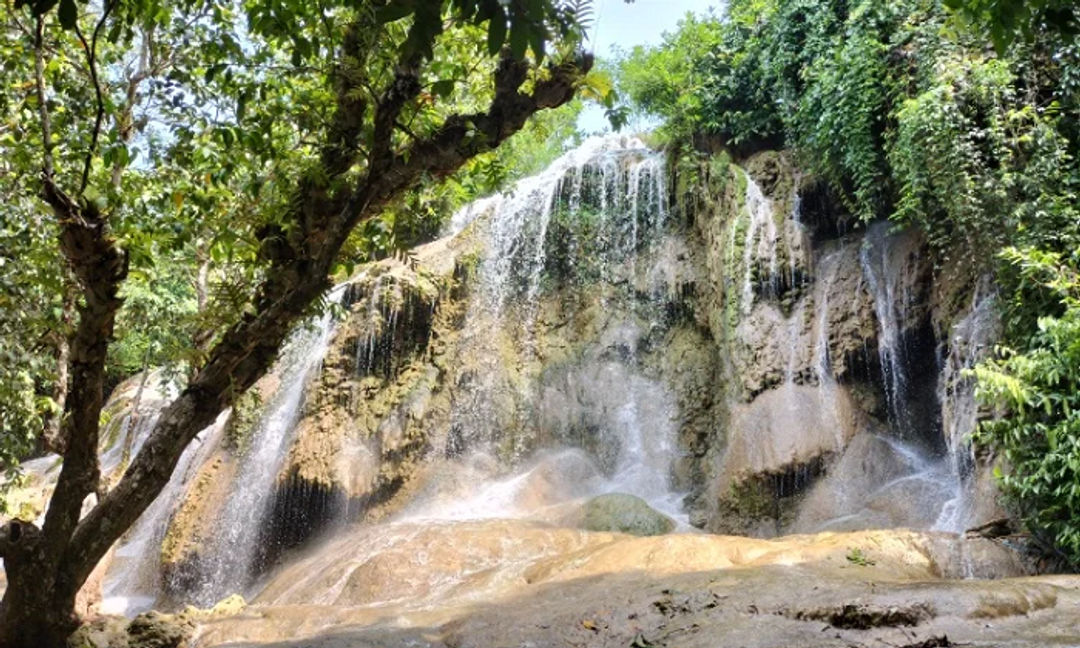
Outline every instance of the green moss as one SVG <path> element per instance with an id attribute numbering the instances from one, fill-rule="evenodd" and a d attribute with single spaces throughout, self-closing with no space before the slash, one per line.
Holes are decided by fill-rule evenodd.
<path id="1" fill-rule="evenodd" d="M 709 189 L 712 196 L 722 196 L 727 188 L 734 178 L 734 174 L 732 170 L 732 161 L 730 156 L 727 151 L 723 151 L 718 154 L 711 157 L 708 162 L 708 167 Z"/>
<path id="2" fill-rule="evenodd" d="M 722 279 L 724 283 L 723 298 L 724 320 L 726 331 L 731 334 L 738 325 L 742 295 L 738 288 L 745 279 L 745 273 L 751 271 L 743 267 L 747 232 L 750 225 L 750 215 L 743 199 L 745 192 L 741 192 L 738 201 L 733 207 L 734 214 L 722 234 L 724 238 L 725 248 L 723 256 L 724 263 Z M 738 172 L 735 177 L 741 179 L 745 186 L 745 174 Z"/>
<path id="3" fill-rule="evenodd" d="M 845 557 L 848 562 L 860 566 L 873 566 L 877 562 L 871 559 L 858 547 L 854 547 L 849 550 Z"/>
<path id="4" fill-rule="evenodd" d="M 732 485 L 728 495 L 722 502 L 722 507 L 735 512 L 740 516 L 751 520 L 771 519 L 775 518 L 776 506 L 775 498 L 760 480 L 750 480 Z"/>
<path id="5" fill-rule="evenodd" d="M 745 196 L 748 185 L 748 177 L 745 172 L 737 168 L 733 168 L 732 174 L 735 182 L 735 189 L 738 196 Z"/>
<path id="6" fill-rule="evenodd" d="M 262 399 L 258 389 L 252 388 L 247 391 L 238 398 L 234 404 L 224 432 L 224 447 L 235 454 L 243 454 L 249 446 L 252 434 L 259 421 L 262 410 Z"/>

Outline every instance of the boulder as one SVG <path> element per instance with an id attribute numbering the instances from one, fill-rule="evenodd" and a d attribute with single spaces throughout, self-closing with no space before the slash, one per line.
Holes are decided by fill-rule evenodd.
<path id="1" fill-rule="evenodd" d="M 102 616 L 80 627 L 67 641 L 68 648 L 185 648 L 194 634 L 195 624 L 183 616 L 164 614 L 153 610 L 139 615 L 130 621 L 118 616 Z"/>
<path id="2" fill-rule="evenodd" d="M 194 627 L 191 622 L 174 616 L 152 611 L 136 616 L 128 626 L 127 631 L 129 648 L 181 648 L 186 645 L 192 635 Z"/>
<path id="3" fill-rule="evenodd" d="M 591 531 L 602 531 L 619 532 L 639 536 L 650 536 L 661 535 L 671 532 L 675 527 L 675 521 L 650 507 L 643 499 L 632 495 L 620 493 L 600 495 L 588 501 L 583 507 L 581 528 Z"/>

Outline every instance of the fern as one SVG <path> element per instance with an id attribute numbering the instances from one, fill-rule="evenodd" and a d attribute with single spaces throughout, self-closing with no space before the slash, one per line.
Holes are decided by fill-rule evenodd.
<path id="1" fill-rule="evenodd" d="M 568 18 L 584 30 L 587 31 L 595 24 L 595 13 L 592 0 L 565 0 L 564 5 Z"/>
<path id="2" fill-rule="evenodd" d="M 595 13 L 592 0 L 562 0 L 556 7 L 556 14 L 560 29 L 564 33 L 575 32 L 581 41 L 587 40 L 588 33 L 595 23 Z"/>

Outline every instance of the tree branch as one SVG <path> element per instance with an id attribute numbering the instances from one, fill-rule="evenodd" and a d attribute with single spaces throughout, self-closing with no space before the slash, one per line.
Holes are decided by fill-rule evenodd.
<path id="1" fill-rule="evenodd" d="M 152 56 L 153 48 L 153 35 L 154 27 L 152 24 L 143 30 L 141 43 L 138 56 L 138 68 L 128 75 L 125 93 L 125 103 L 114 119 L 118 139 L 126 145 L 131 139 L 135 131 L 134 113 L 138 97 L 138 89 L 142 82 L 148 78 L 154 73 Z M 114 161 L 111 173 L 111 183 L 114 189 L 120 190 L 124 165 L 119 157 Z"/>
<path id="2" fill-rule="evenodd" d="M 368 174 L 379 174 L 392 163 L 393 129 L 405 105 L 419 94 L 422 88 L 419 79 L 419 55 L 414 55 L 399 62 L 393 81 L 380 98 L 375 110 L 371 152 L 369 157 Z"/>
<path id="3" fill-rule="evenodd" d="M 80 195 L 85 192 L 88 182 L 90 169 L 97 147 L 105 112 L 102 89 L 96 68 L 96 57 L 98 40 L 102 29 L 115 3 L 108 0 L 104 0 L 104 7 L 102 15 L 94 30 L 90 44 L 88 44 L 76 20 L 74 27 L 75 32 L 83 47 L 87 57 L 87 64 L 96 99 L 96 109 L 95 122 L 91 138 L 91 143 L 85 157 L 83 170 L 80 185 L 78 192 Z"/>
<path id="4" fill-rule="evenodd" d="M 44 27 L 42 17 L 37 17 L 35 23 L 35 84 L 38 103 L 38 109 L 43 141 L 43 173 L 51 178 L 55 172 L 52 152 L 51 131 L 51 122 L 46 99 L 44 80 Z"/>
<path id="5" fill-rule="evenodd" d="M 96 492 L 100 479 L 98 448 L 100 413 L 104 403 L 104 379 L 107 348 L 113 334 L 116 313 L 122 302 L 118 295 L 120 285 L 127 276 L 127 255 L 108 235 L 105 217 L 92 204 L 76 202 L 58 187 L 51 176 L 43 175 L 43 195 L 56 214 L 60 228 L 60 246 L 82 288 L 82 301 L 78 306 L 79 322 L 70 340 L 70 388 L 61 425 L 61 435 L 66 443 L 64 460 L 56 488 L 51 498 L 42 531 L 46 555 L 58 560 L 70 550 L 69 542 L 78 524 L 83 502 L 89 494 Z M 73 598 L 84 579 L 73 579 L 71 573 L 60 571 L 56 587 L 65 595 Z"/>

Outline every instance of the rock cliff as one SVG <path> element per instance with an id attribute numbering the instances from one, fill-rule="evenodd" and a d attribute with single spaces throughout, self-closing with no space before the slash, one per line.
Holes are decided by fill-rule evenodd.
<path id="1" fill-rule="evenodd" d="M 342 289 L 341 310 L 274 462 L 272 490 L 252 523 L 258 526 L 257 574 L 324 530 L 360 520 L 374 521 L 517 473 L 545 452 L 575 447 L 593 468 L 575 473 L 577 497 L 606 489 L 639 495 L 690 525 L 711 531 L 755 535 L 902 526 L 959 530 L 997 516 L 986 469 L 974 461 L 964 439 L 979 416 L 963 371 L 977 361 L 993 334 L 992 291 L 977 278 L 935 261 L 918 231 L 896 231 L 887 223 L 859 224 L 784 152 L 763 152 L 735 162 L 726 153 L 670 162 L 632 142 L 611 138 L 575 154 L 511 192 L 463 209 L 448 237 L 365 268 Z M 245 451 L 241 442 L 204 465 L 173 518 L 163 552 L 168 574 L 201 573 L 203 531 L 214 522 L 213 509 L 239 487 L 234 464 Z M 171 578 L 175 591 L 183 592 L 191 579 Z"/>

